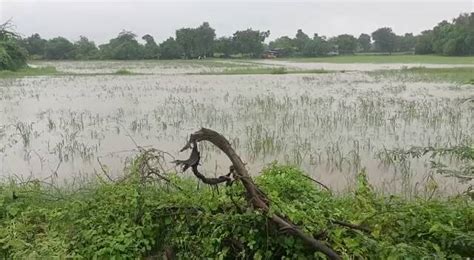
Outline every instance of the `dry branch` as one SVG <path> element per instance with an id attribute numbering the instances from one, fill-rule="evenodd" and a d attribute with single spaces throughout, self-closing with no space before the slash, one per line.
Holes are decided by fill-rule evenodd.
<path id="1" fill-rule="evenodd" d="M 313 237 L 305 233 L 298 227 L 290 221 L 277 214 L 270 212 L 268 201 L 265 194 L 257 187 L 248 173 L 244 163 L 231 146 L 227 139 L 217 132 L 210 129 L 203 128 L 191 135 L 188 142 L 181 150 L 182 151 L 192 148 L 191 157 L 186 160 L 178 160 L 174 162 L 182 166 L 184 170 L 192 168 L 195 176 L 204 182 L 210 184 L 215 184 L 226 181 L 226 177 L 230 178 L 230 174 L 216 178 L 207 178 L 196 170 L 199 164 L 200 156 L 199 152 L 197 148 L 197 143 L 204 141 L 210 142 L 216 146 L 225 153 L 232 163 L 231 172 L 234 178 L 241 181 L 246 191 L 246 199 L 250 205 L 268 215 L 269 219 L 278 225 L 280 229 L 301 239 L 309 246 L 315 250 L 323 253 L 331 259 L 341 259 L 341 257 L 333 250 L 322 242 L 317 240 Z"/>

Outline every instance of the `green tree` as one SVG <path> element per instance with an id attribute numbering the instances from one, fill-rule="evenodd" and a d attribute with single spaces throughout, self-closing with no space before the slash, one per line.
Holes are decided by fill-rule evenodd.
<path id="1" fill-rule="evenodd" d="M 287 36 L 282 36 L 284 37 L 280 37 L 269 43 L 269 47 L 272 49 L 276 49 L 280 50 L 281 55 L 284 56 L 289 56 L 293 55 L 297 48 L 296 48 L 294 40 Z"/>
<path id="2" fill-rule="evenodd" d="M 27 50 L 29 55 L 33 55 L 40 58 L 44 55 L 47 40 L 41 38 L 41 36 L 37 33 L 34 34 L 26 38 L 21 40 L 21 45 Z"/>
<path id="3" fill-rule="evenodd" d="M 244 55 L 248 55 L 255 58 L 260 57 L 264 51 L 264 47 L 263 43 L 266 38 L 270 35 L 270 31 L 263 31 L 263 32 L 249 28 L 250 29 L 235 32 L 233 35 L 233 41 L 235 45 L 236 51 Z"/>
<path id="4" fill-rule="evenodd" d="M 457 18 L 453 21 L 457 29 L 457 37 L 462 38 L 462 48 L 460 55 L 474 55 L 474 12 L 469 13 L 471 14 L 466 13 L 462 14 Z"/>
<path id="5" fill-rule="evenodd" d="M 391 54 L 395 49 L 396 45 L 397 37 L 395 33 L 393 33 L 392 29 L 388 27 L 384 27 L 378 29 L 372 33 L 372 37 L 374 41 L 375 49 L 380 52 L 387 52 Z"/>
<path id="6" fill-rule="evenodd" d="M 231 37 L 222 37 L 220 38 L 215 40 L 214 45 L 214 53 L 217 54 L 218 54 L 226 58 L 230 57 L 230 55 L 234 54 L 234 50 L 233 41 Z"/>
<path id="7" fill-rule="evenodd" d="M 470 55 L 474 54 L 474 17 L 474 13 L 469 14 L 462 14 L 451 23 L 446 21 L 443 21 L 433 28 L 433 51 L 436 53 L 446 55 Z"/>
<path id="8" fill-rule="evenodd" d="M 110 40 L 109 43 L 99 46 L 100 48 L 101 55 L 103 58 L 110 59 L 127 60 L 142 59 L 144 55 L 143 46 L 139 44 L 134 33 L 124 30 L 115 38 Z"/>
<path id="9" fill-rule="evenodd" d="M 99 54 L 99 51 L 94 42 L 89 40 L 88 38 L 84 36 L 80 36 L 80 39 L 74 43 L 74 47 L 73 56 L 75 59 L 84 60 L 93 59 L 97 59 Z"/>
<path id="10" fill-rule="evenodd" d="M 179 59 L 183 56 L 183 52 L 182 48 L 173 37 L 171 37 L 166 40 L 160 44 L 159 49 L 160 47 L 161 54 L 160 59 Z"/>
<path id="11" fill-rule="evenodd" d="M 429 54 L 433 53 L 433 48 L 432 44 L 433 38 L 433 34 L 432 30 L 425 30 L 427 31 L 423 31 L 420 35 L 416 37 L 415 52 L 417 54 Z"/>
<path id="12" fill-rule="evenodd" d="M 358 43 L 359 47 L 362 52 L 366 52 L 370 51 L 371 47 L 371 36 L 367 34 L 363 33 L 359 36 L 358 41 Z"/>
<path id="13" fill-rule="evenodd" d="M 319 36 L 318 34 L 314 34 L 313 39 L 311 39 L 307 40 L 305 45 L 303 48 L 302 54 L 306 57 L 310 57 L 323 56 L 327 55 L 334 47 L 330 42 L 328 42 L 324 36 Z"/>
<path id="14" fill-rule="evenodd" d="M 434 52 L 439 54 L 443 54 L 445 47 L 445 46 L 450 39 L 448 36 L 451 34 L 454 29 L 454 26 L 450 23 L 445 20 L 439 23 L 438 24 L 438 25 L 433 28 L 433 50 Z M 451 40 L 451 44 L 453 43 Z"/>
<path id="15" fill-rule="evenodd" d="M 142 37 L 142 39 L 146 42 L 144 46 L 144 58 L 147 59 L 158 59 L 160 56 L 160 52 L 159 48 L 154 39 L 151 35 L 147 34 Z"/>
<path id="16" fill-rule="evenodd" d="M 474 55 L 474 13 L 465 13 L 460 15 L 451 22 L 445 20 L 439 23 L 431 30 L 423 31 L 420 35 L 416 37 L 415 53 L 420 54 L 424 54 L 433 53 L 445 55 Z"/>
<path id="17" fill-rule="evenodd" d="M 16 70 L 21 68 L 27 66 L 27 51 L 23 48 L 19 46 L 19 35 L 12 30 L 13 26 L 10 20 L 0 25 L 0 70 Z"/>
<path id="18" fill-rule="evenodd" d="M 406 33 L 405 35 L 401 36 L 398 37 L 398 47 L 399 51 L 403 52 L 412 51 L 415 49 L 416 41 L 417 41 L 415 37 L 412 33 Z"/>
<path id="19" fill-rule="evenodd" d="M 176 41 L 182 46 L 184 53 L 185 58 L 194 58 L 201 57 L 212 56 L 213 47 L 215 36 L 215 30 L 210 27 L 209 23 L 205 22 L 197 28 L 182 28 L 176 31 Z"/>
<path id="20" fill-rule="evenodd" d="M 335 43 L 337 46 L 338 50 L 340 54 L 352 54 L 356 51 L 358 42 L 356 38 L 354 36 L 347 34 L 343 34 L 338 36 L 335 38 Z"/>
<path id="21" fill-rule="evenodd" d="M 311 40 L 309 36 L 302 31 L 302 29 L 298 29 L 294 39 L 294 44 L 298 52 L 303 52 L 303 50 L 306 44 Z"/>
<path id="22" fill-rule="evenodd" d="M 208 56 L 211 57 L 213 56 L 213 46 L 216 34 L 215 35 L 215 30 L 211 27 L 210 26 L 208 22 L 204 22 L 204 23 L 194 30 L 196 31 L 195 36 L 194 42 L 195 46 L 195 51 L 197 56 L 206 57 Z"/>
<path id="23" fill-rule="evenodd" d="M 57 60 L 68 59 L 73 58 L 74 45 L 70 41 L 63 37 L 57 37 L 47 41 L 45 48 L 44 58 L 48 59 Z"/>
<path id="24" fill-rule="evenodd" d="M 195 50 L 195 45 L 196 31 L 192 28 L 182 28 L 176 31 L 176 41 L 181 47 L 183 51 L 185 59 L 186 58 L 191 58 L 196 57 Z"/>

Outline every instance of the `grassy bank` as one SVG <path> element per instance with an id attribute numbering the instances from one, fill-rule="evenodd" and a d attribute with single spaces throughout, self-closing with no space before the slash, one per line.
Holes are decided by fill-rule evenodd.
<path id="1" fill-rule="evenodd" d="M 143 75 L 147 75 L 144 73 L 138 73 L 125 69 L 120 69 L 114 72 L 108 73 L 78 73 L 64 72 L 58 71 L 55 67 L 51 66 L 44 67 L 31 67 L 25 68 L 15 71 L 0 71 L 0 79 L 5 78 L 20 78 L 24 77 L 47 76 L 104 76 L 111 75 L 124 76 Z"/>
<path id="2" fill-rule="evenodd" d="M 43 76 L 58 75 L 62 74 L 60 72 L 55 69 L 57 68 L 50 66 L 46 66 L 48 67 L 29 67 L 17 70 L 18 71 L 10 71 L 8 70 L 0 71 L 0 78 L 15 78 L 19 77 L 36 76 Z"/>
<path id="3" fill-rule="evenodd" d="M 300 62 L 310 62 L 333 63 L 405 63 L 436 64 L 467 64 L 474 65 L 474 56 L 463 57 L 451 56 L 422 55 L 346 55 L 348 56 L 342 55 L 344 56 L 323 57 L 305 58 L 292 58 L 282 59 L 285 60 Z"/>
<path id="4" fill-rule="evenodd" d="M 382 70 L 373 72 L 369 72 L 369 74 L 377 76 L 388 77 L 393 77 L 399 81 L 413 80 L 422 81 L 435 81 L 454 82 L 462 84 L 474 84 L 474 67 L 443 68 L 435 68 L 417 67 L 413 67 L 415 68 L 410 68 L 398 70 Z"/>
<path id="5" fill-rule="evenodd" d="M 260 213 L 249 209 L 243 197 L 243 189 L 237 182 L 232 186 L 220 187 L 218 191 L 201 184 L 199 188 L 194 180 L 184 179 L 175 175 L 169 175 L 172 184 L 164 184 L 154 180 L 143 180 L 135 163 L 126 179 L 113 183 L 100 178 L 73 193 L 67 189 L 55 189 L 36 180 L 20 184 L 11 183 L 0 185 L 0 258 L 6 259 L 45 258 L 92 258 L 105 259 L 113 257 L 125 258 L 160 257 L 165 253 L 175 255 L 180 259 L 217 258 L 222 259 L 279 259 L 283 257 L 305 259 L 320 258 L 321 254 L 312 252 L 299 240 L 277 229 Z M 474 257 L 474 205 L 472 200 L 462 196 L 445 199 L 430 199 L 418 198 L 407 200 L 395 196 L 385 197 L 374 193 L 364 174 L 359 174 L 357 187 L 352 193 L 336 196 L 321 188 L 305 177 L 301 171 L 293 167 L 273 165 L 263 171 L 262 175 L 256 178 L 256 182 L 269 197 L 273 211 L 279 212 L 331 247 L 345 258 L 439 258 Z M 348 228 L 337 221 L 358 225 L 359 229 Z"/>

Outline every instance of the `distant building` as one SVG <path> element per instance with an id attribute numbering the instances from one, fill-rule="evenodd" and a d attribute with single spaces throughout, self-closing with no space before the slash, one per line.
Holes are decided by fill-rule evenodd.
<path id="1" fill-rule="evenodd" d="M 272 50 L 267 50 L 263 53 L 262 57 L 266 59 L 271 59 L 276 58 L 281 56 L 281 50 L 279 49 L 270 49 Z"/>

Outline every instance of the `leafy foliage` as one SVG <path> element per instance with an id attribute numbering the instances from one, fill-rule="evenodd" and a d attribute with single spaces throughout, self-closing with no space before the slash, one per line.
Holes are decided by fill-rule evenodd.
<path id="1" fill-rule="evenodd" d="M 144 53 L 143 46 L 139 44 L 134 33 L 125 30 L 121 32 L 116 38 L 110 40 L 109 43 L 105 44 L 99 46 L 101 52 L 102 58 L 107 59 L 130 60 L 143 59 Z"/>
<path id="2" fill-rule="evenodd" d="M 416 37 L 411 33 L 406 33 L 406 34 L 401 36 L 397 36 L 397 39 L 398 51 L 403 52 L 413 52 L 415 49 L 416 41 Z"/>
<path id="3" fill-rule="evenodd" d="M 266 38 L 270 36 L 270 31 L 263 31 L 263 32 L 256 30 L 249 29 L 245 30 L 234 32 L 233 39 L 234 45 L 238 53 L 245 54 L 255 58 L 260 57 L 264 50 L 264 47 L 263 43 Z"/>
<path id="4" fill-rule="evenodd" d="M 80 39 L 76 42 L 74 44 L 74 48 L 73 55 L 75 59 L 83 60 L 96 59 L 99 57 L 99 51 L 94 42 L 89 40 L 89 39 L 84 36 L 80 36 Z"/>
<path id="5" fill-rule="evenodd" d="M 325 37 L 321 37 L 316 34 L 315 34 L 312 40 L 306 41 L 302 51 L 303 56 L 310 57 L 320 56 L 324 56 L 331 51 L 331 50 L 333 46 L 327 41 Z"/>
<path id="6" fill-rule="evenodd" d="M 231 37 L 223 37 L 216 39 L 214 43 L 214 50 L 215 54 L 220 54 L 225 58 L 229 58 L 231 54 L 234 54 L 234 49 L 233 44 L 234 44 Z"/>
<path id="7" fill-rule="evenodd" d="M 446 55 L 474 55 L 474 13 L 466 14 L 462 14 L 451 23 L 446 21 L 441 22 L 431 30 L 424 31 L 418 39 L 416 46 L 416 53 L 423 54 L 430 53 L 434 53 Z"/>
<path id="8" fill-rule="evenodd" d="M 27 55 L 25 50 L 18 46 L 15 40 L 8 39 L 4 41 L 0 41 L 0 70 L 10 70 L 14 71 L 26 66 L 26 59 Z"/>
<path id="9" fill-rule="evenodd" d="M 8 21 L 0 25 L 0 70 L 10 70 L 14 71 L 24 67 L 26 67 L 26 63 L 27 53 L 18 43 L 19 36 L 12 30 L 12 24 Z"/>
<path id="10" fill-rule="evenodd" d="M 160 56 L 160 52 L 159 48 L 154 39 L 151 35 L 147 34 L 142 37 L 142 39 L 146 42 L 144 46 L 144 58 L 147 59 L 158 59 Z"/>
<path id="11" fill-rule="evenodd" d="M 46 43 L 44 57 L 46 59 L 55 59 L 53 60 L 62 59 L 69 59 L 73 57 L 74 45 L 70 41 L 63 37 L 57 37 L 52 39 L 51 39 Z"/>
<path id="12" fill-rule="evenodd" d="M 283 36 L 278 38 L 271 42 L 270 42 L 269 46 L 271 49 L 275 49 L 280 51 L 280 56 L 292 56 L 296 50 L 296 46 L 294 45 L 295 41 L 295 40 L 287 36 Z"/>
<path id="13" fill-rule="evenodd" d="M 383 28 L 378 29 L 372 33 L 372 37 L 374 41 L 374 43 L 375 49 L 381 52 L 386 52 L 390 53 L 394 52 L 396 45 L 396 37 L 395 33 L 393 33 L 392 29 L 387 27 L 383 27 Z"/>
<path id="14" fill-rule="evenodd" d="M 353 36 L 348 34 L 343 34 L 336 37 L 335 36 L 334 42 L 338 47 L 339 53 L 342 54 L 352 54 L 356 51 L 358 42 L 357 43 L 357 39 Z"/>
<path id="15" fill-rule="evenodd" d="M 44 54 L 46 45 L 47 44 L 47 40 L 41 38 L 41 36 L 37 33 L 34 34 L 21 40 L 20 43 L 27 51 L 30 56 L 33 56 L 37 58 L 42 58 Z"/>
<path id="16" fill-rule="evenodd" d="M 359 37 L 358 40 L 359 48 L 364 52 L 368 52 L 371 48 L 371 36 L 367 34 L 362 33 Z"/>
<path id="17" fill-rule="evenodd" d="M 138 157 L 125 178 L 115 183 L 108 183 L 101 179 L 74 192 L 63 189 L 53 189 L 36 181 L 21 184 L 7 183 L 0 186 L 0 257 L 5 258 L 120 258 L 159 257 L 165 252 L 172 252 L 180 258 L 190 259 L 212 258 L 231 259 L 294 258 L 305 259 L 322 258 L 320 254 L 311 252 L 299 240 L 281 233 L 261 213 L 247 209 L 243 187 L 236 184 L 215 190 L 207 186 L 196 189 L 195 181 L 169 174 L 172 184 L 144 181 L 139 172 L 139 162 L 142 158 Z M 420 199 L 406 200 L 395 197 L 383 197 L 374 193 L 364 173 L 359 174 L 357 188 L 351 193 L 340 196 L 334 196 L 316 186 L 297 168 L 273 164 L 266 168 L 256 180 L 261 189 L 268 194 L 273 210 L 282 214 L 329 244 L 345 258 L 449 258 L 472 257 L 474 242 L 474 213 L 473 202 L 463 197 L 428 201 Z M 371 229 L 370 234 L 335 224 L 335 219 L 358 224 Z"/>
<path id="18" fill-rule="evenodd" d="M 161 56 L 161 58 L 166 59 L 177 59 L 181 58 L 182 54 L 182 48 L 176 41 L 173 37 L 171 37 L 167 39 L 167 40 L 160 44 Z"/>
<path id="19" fill-rule="evenodd" d="M 215 35 L 215 31 L 206 21 L 202 25 L 196 28 L 183 28 L 176 31 L 176 39 L 177 43 L 181 46 L 184 53 L 184 58 L 193 58 L 211 56 L 213 55 L 213 47 Z"/>

